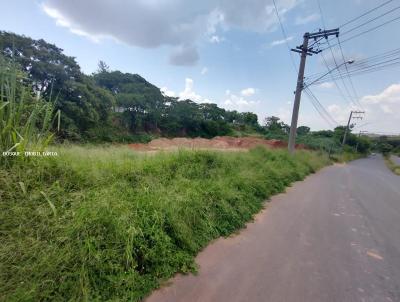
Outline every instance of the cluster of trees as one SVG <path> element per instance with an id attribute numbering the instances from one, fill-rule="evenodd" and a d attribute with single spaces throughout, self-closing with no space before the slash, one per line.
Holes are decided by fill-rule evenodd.
<path id="1" fill-rule="evenodd" d="M 41 39 L 37 40 L 0 30 L 0 51 L 3 57 L 18 64 L 26 76 L 35 92 L 47 99 L 55 102 L 56 110 L 61 109 L 61 123 L 62 127 L 58 138 L 79 141 L 89 140 L 108 141 L 135 140 L 143 133 L 171 136 L 195 136 L 210 137 L 230 134 L 237 129 L 247 129 L 258 130 L 257 115 L 249 112 L 243 113 L 221 109 L 215 104 L 198 104 L 189 100 L 180 100 L 163 95 L 160 89 L 148 82 L 139 75 L 110 70 L 104 62 L 100 62 L 98 71 L 91 75 L 85 75 L 73 57 L 66 56 L 60 48 Z"/>
<path id="2" fill-rule="evenodd" d="M 228 135 L 256 133 L 271 139 L 287 140 L 290 127 L 275 116 L 266 117 L 262 127 L 258 122 L 257 114 L 249 112 L 228 111 L 212 103 L 198 104 L 188 99 L 182 100 L 164 95 L 159 88 L 145 80 L 141 75 L 110 70 L 105 62 L 100 61 L 98 70 L 91 75 L 84 75 L 74 57 L 65 55 L 62 49 L 41 39 L 37 40 L 5 31 L 0 31 L 0 49 L 1 57 L 19 65 L 33 91 L 48 100 L 54 102 L 55 110 L 61 110 L 61 130 L 57 132 L 58 138 L 76 141 L 126 141 L 149 140 L 152 135 L 165 136 L 213 137 L 219 135 Z M 302 126 L 297 129 L 298 142 L 313 148 L 321 148 L 327 150 L 339 150 L 345 127 L 338 127 L 331 131 L 323 131 L 311 132 L 309 127 Z M 347 136 L 347 148 L 361 152 L 367 152 L 371 146 L 368 139 L 351 134 Z"/>
<path id="3" fill-rule="evenodd" d="M 333 130 L 311 131 L 309 127 L 305 126 L 301 126 L 297 128 L 297 143 L 303 144 L 314 149 L 322 149 L 329 152 L 338 152 L 343 148 L 341 146 L 346 128 L 345 126 L 338 126 Z M 290 126 L 286 124 L 277 117 L 271 116 L 273 117 L 267 117 L 264 122 L 263 132 L 267 138 L 286 140 L 290 130 Z M 358 136 L 352 133 L 351 134 L 351 127 L 346 137 L 346 143 L 344 147 L 347 151 L 353 151 L 361 153 L 367 153 L 371 148 L 372 144 L 371 139 L 365 136 Z"/>
<path id="4" fill-rule="evenodd" d="M 383 135 L 378 137 L 374 138 L 373 143 L 373 149 L 381 153 L 386 155 L 387 154 L 392 153 L 396 154 L 400 156 L 400 137 L 398 136 L 389 136 Z"/>
<path id="5" fill-rule="evenodd" d="M 0 49 L 1 53 L 5 58 L 17 63 L 26 75 L 26 80 L 33 88 L 36 93 L 47 99 L 55 102 L 56 109 L 60 109 L 62 113 L 62 129 L 60 132 L 60 137 L 68 137 L 72 139 L 80 139 L 82 134 L 95 127 L 103 121 L 108 121 L 111 107 L 114 101 L 111 93 L 95 84 L 93 78 L 82 73 L 74 58 L 64 55 L 61 49 L 42 40 L 35 40 L 22 36 L 2 31 L 0 33 Z"/>

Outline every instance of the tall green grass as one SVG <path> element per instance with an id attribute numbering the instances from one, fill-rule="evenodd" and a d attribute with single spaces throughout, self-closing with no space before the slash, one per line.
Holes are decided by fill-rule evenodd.
<path id="1" fill-rule="evenodd" d="M 243 227 L 263 206 L 263 201 L 272 195 L 285 190 L 287 186 L 329 163 L 326 156 L 314 152 L 300 151 L 293 157 L 282 151 L 257 148 L 248 152 L 229 153 L 201 151 L 184 151 L 146 156 L 137 154 L 126 148 L 108 147 L 56 147 L 59 157 L 34 159 L 25 163 L 20 162 L 11 167 L 0 171 L 0 301 L 42 301 L 46 300 L 65 301 L 137 301 L 144 297 L 154 288 L 177 272 L 190 272 L 196 269 L 193 257 L 214 238 L 228 235 Z"/>
<path id="2" fill-rule="evenodd" d="M 58 129 L 60 124 L 60 110 L 54 115 L 54 102 L 46 101 L 39 97 L 34 96 L 32 92 L 32 88 L 27 84 L 25 74 L 19 70 L 14 64 L 0 57 L 0 152 L 20 152 L 21 154 L 25 151 L 43 151 L 49 144 L 53 138 L 52 128 L 56 118 L 58 123 Z M 9 157 L 0 156 L 0 164 L 4 163 Z"/>

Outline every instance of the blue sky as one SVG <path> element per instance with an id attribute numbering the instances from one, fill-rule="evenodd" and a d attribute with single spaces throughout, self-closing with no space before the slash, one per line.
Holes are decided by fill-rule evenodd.
<path id="1" fill-rule="evenodd" d="M 258 113 L 260 123 L 265 116 L 276 115 L 289 124 L 297 73 L 294 68 L 275 13 L 272 0 L 212 0 L 196 1 L 170 0 L 35 0 L 15 0 L 2 2 L 4 14 L 0 20 L 0 29 L 26 35 L 36 39 L 42 38 L 62 48 L 67 55 L 74 56 L 84 72 L 89 74 L 95 71 L 99 60 L 104 60 L 112 69 L 139 74 L 171 95 L 190 98 L 198 102 L 212 101 L 225 108 Z M 303 32 L 319 30 L 323 21 L 328 29 L 334 28 L 384 2 L 375 0 L 320 0 L 322 17 L 316 0 L 275 0 L 291 47 L 301 44 Z M 367 113 L 364 120 L 359 123 L 359 130 L 379 132 L 400 132 L 400 85 L 399 66 L 374 73 L 369 73 L 352 78 L 359 102 Z M 400 47 L 400 19 L 383 27 L 344 43 L 342 47 L 346 59 L 361 60 Z M 344 124 L 350 110 L 356 107 L 343 99 L 333 82 L 327 76 L 325 84 L 311 87 L 313 92 L 332 117 L 340 124 Z M 333 128 L 314 109 L 307 97 L 303 94 L 299 123 L 308 125 L 315 129 Z M 326 71 L 321 54 L 307 58 L 306 76 Z M 343 28 L 342 32 L 397 7 L 400 3 L 396 0 L 373 13 Z M 395 11 L 350 33 L 342 39 L 399 16 L 400 10 Z M 330 66 L 334 66 L 331 51 L 325 50 L 322 54 Z M 338 62 L 343 62 L 339 50 L 336 46 L 333 51 Z M 292 54 L 297 66 L 299 61 L 298 54 Z M 337 84 L 345 91 L 342 81 L 337 79 Z M 350 84 L 347 79 L 345 83 L 352 95 Z M 332 45 L 337 41 L 333 37 Z"/>

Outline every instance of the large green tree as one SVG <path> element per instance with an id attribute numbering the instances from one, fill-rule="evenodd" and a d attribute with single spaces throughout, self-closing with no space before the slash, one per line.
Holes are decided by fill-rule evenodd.
<path id="1" fill-rule="evenodd" d="M 41 39 L 37 40 L 4 31 L 0 31 L 0 51 L 4 56 L 20 65 L 22 69 L 27 75 L 29 81 L 35 91 L 49 100 L 56 102 L 56 109 L 61 109 L 62 125 L 60 135 L 67 138 L 80 139 L 86 136 L 91 129 L 108 124 L 110 110 L 114 102 L 112 95 L 102 88 L 97 86 L 94 81 L 82 73 L 74 58 L 64 54 L 62 49 Z"/>
<path id="2" fill-rule="evenodd" d="M 93 74 L 93 78 L 97 85 L 110 91 L 116 97 L 116 111 L 123 112 L 125 123 L 129 125 L 130 130 L 136 132 L 152 130 L 158 130 L 160 120 L 165 107 L 165 99 L 159 88 L 148 82 L 144 78 L 137 74 L 123 73 L 119 71 L 110 71 L 105 63 L 101 61 L 99 64 L 99 69 L 97 73 Z"/>

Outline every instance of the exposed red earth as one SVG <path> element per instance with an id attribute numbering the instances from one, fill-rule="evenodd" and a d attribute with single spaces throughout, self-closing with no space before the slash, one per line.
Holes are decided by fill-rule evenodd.
<path id="1" fill-rule="evenodd" d="M 158 138 L 146 144 L 135 143 L 128 146 L 137 151 L 147 151 L 170 150 L 183 148 L 192 149 L 204 149 L 227 150 L 237 151 L 250 149 L 260 145 L 269 148 L 286 148 L 288 143 L 278 140 L 267 140 L 262 138 L 252 137 L 240 137 L 218 136 L 212 139 L 198 138 L 174 138 L 170 139 L 166 138 Z M 299 144 L 298 148 L 303 148 L 305 147 Z"/>

